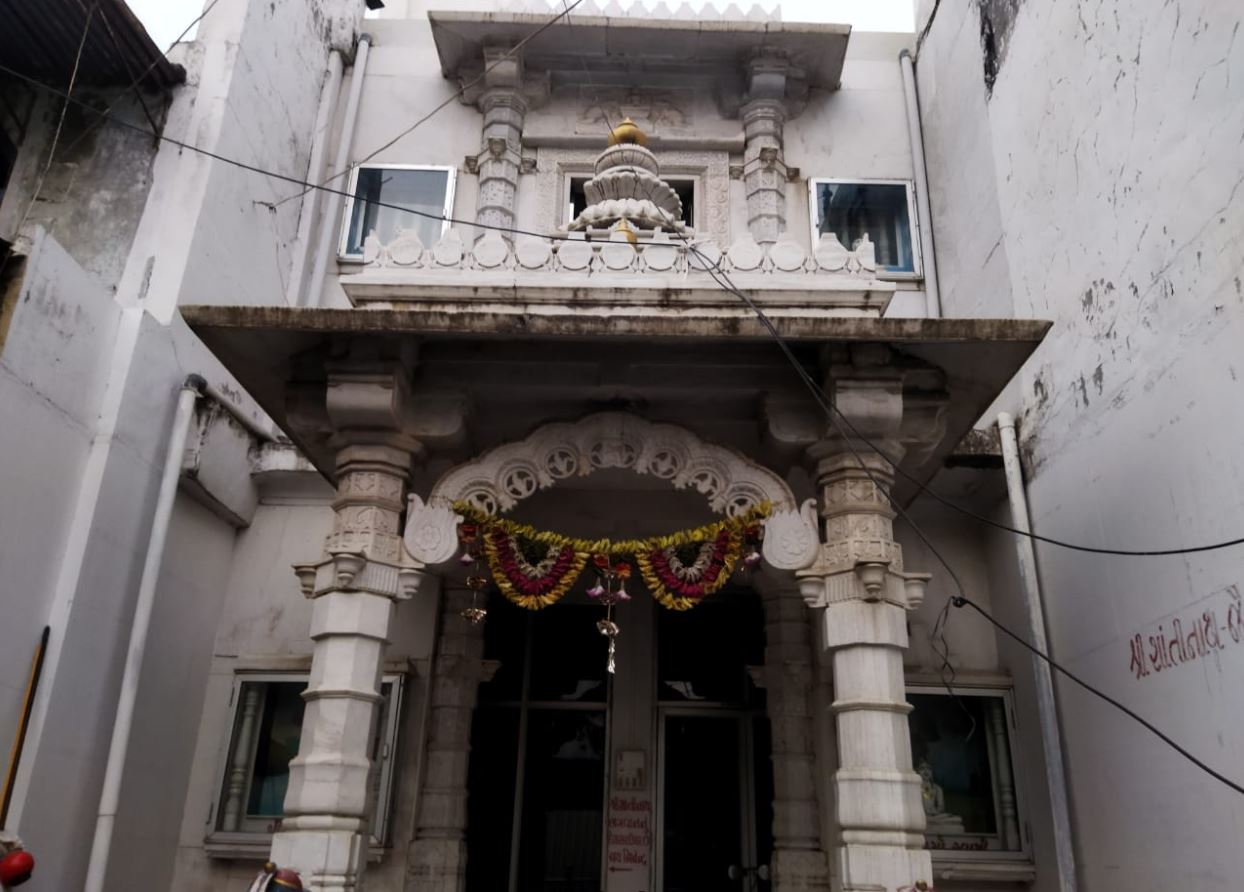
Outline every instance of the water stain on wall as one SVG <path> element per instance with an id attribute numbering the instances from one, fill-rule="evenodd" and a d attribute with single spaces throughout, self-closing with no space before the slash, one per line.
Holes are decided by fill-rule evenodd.
<path id="1" fill-rule="evenodd" d="M 1023 0 L 978 0 L 980 24 L 980 31 L 983 56 L 984 79 L 987 95 L 991 97 L 994 84 L 1004 62 L 1011 32 Z"/>

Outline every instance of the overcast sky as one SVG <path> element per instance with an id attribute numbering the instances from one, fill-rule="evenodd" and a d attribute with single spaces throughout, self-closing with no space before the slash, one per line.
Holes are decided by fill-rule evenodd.
<path id="1" fill-rule="evenodd" d="M 781 0 L 782 19 L 786 21 L 829 22 L 851 24 L 856 30 L 900 31 L 909 32 L 914 30 L 914 0 Z M 204 0 L 128 0 L 128 4 L 143 23 L 158 46 L 166 50 L 189 23 L 197 17 L 205 5 Z M 764 9 L 771 9 L 776 5 L 774 0 L 758 0 Z M 743 9 L 751 8 L 753 0 L 734 0 Z M 675 9 L 683 0 L 666 0 L 668 6 Z M 731 0 L 716 0 L 717 8 L 724 8 Z M 279 2 L 302 2 L 302 0 L 279 0 Z M 554 2 L 550 7 L 561 7 L 561 2 Z M 191 32 L 186 39 L 192 39 L 195 32 Z M 702 0 L 691 0 L 697 6 Z"/>

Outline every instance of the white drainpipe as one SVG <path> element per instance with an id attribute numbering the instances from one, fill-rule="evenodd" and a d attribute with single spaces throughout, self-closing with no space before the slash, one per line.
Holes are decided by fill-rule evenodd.
<path id="1" fill-rule="evenodd" d="M 1063 892 L 1075 892 L 1077 886 L 1067 786 L 1051 668 L 1047 662 L 1033 656 L 1036 695 L 1053 823 L 1055 852 L 1059 878 L 1059 889 Z M 1042 595 L 1033 540 L 1027 535 L 1015 535 L 1019 569 L 1028 619 L 1030 642 L 1043 653 L 1049 654 Z M 1003 412 L 997 418 L 1013 526 L 1026 533 L 1031 531 L 1029 514 L 1014 421 L 1010 414 Z"/>
<path id="2" fill-rule="evenodd" d="M 167 534 L 182 466 L 183 456 L 196 402 L 207 384 L 199 375 L 189 375 L 179 391 L 175 414 L 170 431 L 163 471 L 150 532 L 131 630 L 126 660 L 101 793 L 84 892 L 103 892 L 118 806 L 123 772 L 127 755 L 140 676 Z"/>
<path id="3" fill-rule="evenodd" d="M 325 150 L 330 137 L 334 113 L 342 79 L 343 65 L 341 53 L 333 49 L 329 55 L 328 75 L 322 90 L 315 124 L 307 177 L 309 182 L 318 182 L 323 175 Z M 287 291 L 287 303 L 295 307 L 305 303 L 302 291 L 306 278 L 307 259 L 312 238 L 312 229 L 319 205 L 322 190 L 312 188 L 303 197 L 290 280 Z"/>
<path id="4" fill-rule="evenodd" d="M 337 254 L 335 245 L 340 224 L 341 194 L 348 186 L 348 177 L 342 176 L 331 181 L 328 186 L 337 191 L 326 193 L 326 201 L 312 273 L 304 303 L 310 306 L 318 306 L 322 299 L 322 292 L 329 260 Z M 364 80 L 371 41 L 370 35 L 364 34 L 359 38 L 343 120 L 333 170 L 334 175 L 346 169 L 349 163 L 361 92 Z"/>
<path id="5" fill-rule="evenodd" d="M 934 249 L 932 223 L 920 110 L 912 54 L 904 48 L 899 55 L 914 173 L 917 221 L 920 238 L 920 249 L 926 298 L 926 312 L 928 317 L 935 318 L 942 316 L 935 254 Z"/>

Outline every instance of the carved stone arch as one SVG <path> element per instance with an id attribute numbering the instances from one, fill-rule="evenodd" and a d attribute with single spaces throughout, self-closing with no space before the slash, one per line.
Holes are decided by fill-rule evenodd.
<path id="1" fill-rule="evenodd" d="M 610 412 L 591 415 L 575 422 L 547 424 L 521 440 L 499 446 L 447 472 L 434 486 L 426 501 L 412 493 L 404 538 L 409 555 L 423 565 L 443 563 L 456 555 L 458 544 L 456 529 L 462 520 L 450 506 L 462 501 L 489 515 L 508 513 L 522 500 L 571 476 L 588 476 L 600 469 L 624 469 L 668 481 L 676 489 L 692 489 L 705 496 L 712 511 L 733 518 L 767 502 L 773 510 L 766 523 L 763 553 L 769 564 L 779 569 L 801 569 L 814 561 L 819 540 L 813 499 L 799 505 L 782 477 L 731 449 L 703 441 L 691 431 L 676 425 L 655 423 L 627 413 Z"/>

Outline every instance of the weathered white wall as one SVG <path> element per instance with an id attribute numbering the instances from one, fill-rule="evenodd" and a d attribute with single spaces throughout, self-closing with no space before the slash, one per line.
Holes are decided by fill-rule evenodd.
<path id="1" fill-rule="evenodd" d="M 119 808 L 112 866 L 106 888 L 118 892 L 147 887 L 170 888 L 180 825 L 185 807 L 204 695 L 204 683 L 211 660 L 212 635 L 221 611 L 234 545 L 235 529 L 199 504 L 183 496 L 178 499 L 170 525 L 135 716 L 135 731 L 126 762 L 126 782 Z"/>
<path id="2" fill-rule="evenodd" d="M 52 628 L 48 651 L 8 822 L 41 857 L 36 889 L 69 889 L 82 884 L 133 610 L 176 393 L 187 372 L 197 371 L 218 382 L 222 371 L 180 322 L 168 328 L 138 310 L 125 310 L 44 231 L 36 230 L 0 359 L 0 394 L 5 412 L 2 559 L 21 587 L 6 590 L 0 648 L 4 654 L 2 731 L 11 738 L 32 649 L 44 624 Z M 181 688 L 209 648 L 220 595 L 207 583 L 221 552 L 214 543 L 233 534 L 216 520 L 185 528 L 201 509 L 184 502 L 176 510 L 169 555 L 175 566 L 157 596 L 174 601 L 158 605 L 141 689 L 123 807 L 138 808 L 117 837 L 113 863 L 145 861 L 159 871 L 161 851 L 145 849 L 162 831 L 160 817 L 180 813 L 184 791 L 165 781 L 183 774 L 191 751 L 183 731 L 197 722 L 198 704 Z M 205 576 L 193 590 L 180 574 Z"/>
<path id="3" fill-rule="evenodd" d="M 5 568 L 4 620 L 0 625 L 0 740 L 13 741 L 32 657 L 47 617 L 66 535 L 74 508 L 75 491 L 93 434 L 92 423 L 102 393 L 110 350 L 120 313 L 108 297 L 51 237 L 40 231 L 26 260 L 24 281 L 12 297 L 12 314 L 0 345 L 0 405 L 5 409 L 0 430 L 0 565 Z M 50 474 L 57 474 L 61 485 L 49 486 Z"/>
<path id="4" fill-rule="evenodd" d="M 362 5 L 345 0 L 317 0 L 305 3 L 272 3 L 255 0 L 222 0 L 202 22 L 195 43 L 178 49 L 192 76 L 170 108 L 166 134 L 232 159 L 299 180 L 306 179 L 316 113 L 331 47 L 352 53 L 353 25 L 361 17 Z M 301 191 L 300 187 L 164 144 L 154 166 L 154 182 L 120 291 L 129 299 L 142 301 L 159 319 L 168 319 L 179 304 L 283 304 L 302 200 L 280 201 Z"/>
<path id="5" fill-rule="evenodd" d="M 204 697 L 193 744 L 195 753 L 183 811 L 173 829 L 177 842 L 175 888 L 206 892 L 243 885 L 253 879 L 258 862 L 209 858 L 204 848 L 212 802 L 220 788 L 227 759 L 226 748 L 231 731 L 229 698 L 238 668 L 283 668 L 295 671 L 309 669 L 312 642 L 309 637 L 312 603 L 302 596 L 290 565 L 317 559 L 334 520 L 328 497 L 302 504 L 260 504 L 250 526 L 238 534 L 236 549 L 221 586 L 224 602 L 211 651 L 209 673 L 198 676 L 196 694 Z M 420 751 L 426 670 L 436 632 L 437 596 L 423 595 L 398 605 L 388 661 L 409 666 L 395 765 L 395 792 L 390 828 L 394 848 L 368 870 L 369 884 L 379 889 L 401 889 L 405 866 L 405 849 L 413 829 L 417 758 Z"/>
<path id="6" fill-rule="evenodd" d="M 98 117 L 74 103 L 66 105 L 60 97 L 32 91 L 33 109 L 0 210 L 0 235 L 13 241 L 22 225 L 27 232 L 36 225 L 45 228 L 85 270 L 110 291 L 118 283 L 151 183 L 155 147 L 151 138 L 133 129 L 101 124 Z M 126 124 L 148 130 L 152 127 L 134 96 L 115 90 L 75 89 L 75 99 L 111 109 L 110 115 Z M 168 103 L 163 96 L 144 95 L 144 101 L 159 122 Z M 47 163 L 57 125 L 61 130 L 52 164 Z M 22 108 L 15 94 L 5 98 L 15 108 Z"/>
<path id="7" fill-rule="evenodd" d="M 1096 545 L 1159 549 L 1236 537 L 1244 527 L 1238 442 L 1241 436 L 1238 344 L 1244 335 L 1240 248 L 1244 241 L 1244 158 L 1238 149 L 1244 118 L 1239 86 L 1244 70 L 1239 8 L 1216 2 L 1101 4 L 943 1 L 918 59 L 944 306 L 949 315 L 1016 315 L 1053 319 L 1056 326 L 1026 368 L 1008 407 L 1020 414 L 1034 525 L 1041 533 Z M 1159 559 L 1092 556 L 1039 546 L 1053 652 L 1072 669 L 1149 718 L 1203 759 L 1237 779 L 1244 754 L 1244 721 L 1237 708 L 1244 647 L 1234 586 L 1240 582 L 1238 549 Z M 1226 888 L 1244 868 L 1237 829 L 1244 820 L 1244 800 L 1198 771 L 1140 727 L 1072 685 L 1059 682 L 1081 880 L 1085 889 Z M 1155 664 L 1156 651 L 1178 619 L 1184 638 L 1208 612 L 1213 652 L 1178 664 Z M 980 39 L 982 8 L 998 48 L 996 81 L 987 93 Z"/>

